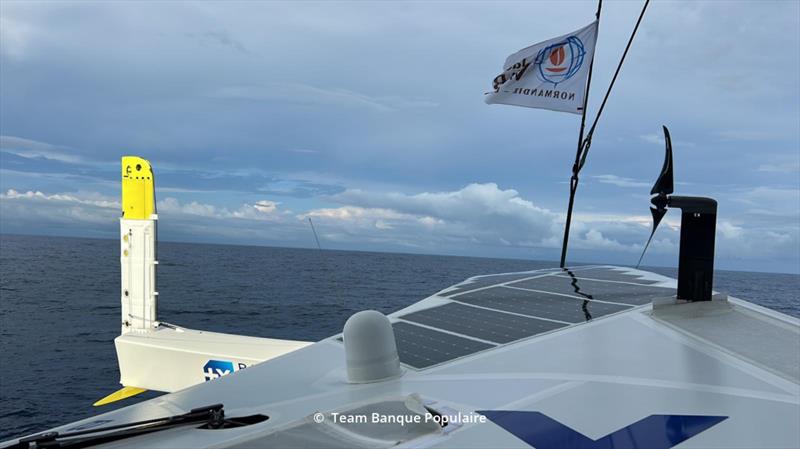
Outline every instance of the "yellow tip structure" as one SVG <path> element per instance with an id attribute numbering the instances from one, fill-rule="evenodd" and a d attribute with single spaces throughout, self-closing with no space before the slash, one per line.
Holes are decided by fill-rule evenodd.
<path id="1" fill-rule="evenodd" d="M 150 216 L 156 212 L 155 206 L 154 177 L 150 163 L 145 159 L 135 156 L 123 156 L 121 165 L 122 171 L 122 209 L 123 217 L 127 219 L 150 219 Z"/>
<path id="2" fill-rule="evenodd" d="M 105 405 L 125 399 L 139 394 L 148 390 L 140 388 L 134 387 L 123 387 L 123 388 L 99 400 L 92 405 L 95 406 L 101 406 Z"/>

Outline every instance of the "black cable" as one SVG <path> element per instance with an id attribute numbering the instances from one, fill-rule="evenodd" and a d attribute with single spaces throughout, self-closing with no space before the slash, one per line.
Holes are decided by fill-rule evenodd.
<path id="1" fill-rule="evenodd" d="M 167 429 L 183 425 L 205 422 L 211 428 L 221 428 L 225 425 L 223 404 L 215 404 L 207 406 L 196 408 L 185 414 L 101 427 L 78 431 L 62 433 L 56 432 L 48 432 L 20 439 L 15 445 L 5 446 L 7 448 L 83 448 Z"/>
<path id="2" fill-rule="evenodd" d="M 570 193 L 561 253 L 560 267 L 564 269 L 566 262 L 566 258 L 573 207 L 578 184 L 578 173 L 580 169 L 580 162 L 584 144 L 584 134 L 589 93 L 592 79 L 594 57 L 592 57 L 589 66 L 588 76 L 581 110 L 581 122 L 575 157 L 575 161 L 572 167 L 572 175 L 570 179 Z M 602 5 L 602 0 L 598 0 L 598 5 L 596 15 L 597 26 L 599 27 L 600 16 Z"/>
<path id="3" fill-rule="evenodd" d="M 612 90 L 619 74 L 627 54 L 631 46 L 650 1 L 651 0 L 646 0 L 632 33 L 629 39 L 623 54 L 618 64 L 617 68 L 596 116 L 583 142 L 581 159 L 578 165 L 578 172 L 582 168 L 585 163 L 591 143 L 592 136 Z"/>

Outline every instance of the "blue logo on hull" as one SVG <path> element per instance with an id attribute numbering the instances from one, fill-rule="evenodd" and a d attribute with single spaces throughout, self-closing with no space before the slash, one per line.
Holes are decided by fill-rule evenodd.
<path id="1" fill-rule="evenodd" d="M 725 420 L 727 416 L 671 415 L 652 415 L 596 440 L 589 438 L 540 412 L 518 411 L 502 411 L 488 410 L 478 412 L 528 444 L 538 449 L 669 449 Z"/>
<path id="2" fill-rule="evenodd" d="M 237 370 L 233 362 L 229 361 L 209 360 L 204 366 L 203 368 L 205 380 L 208 381 L 230 374 Z M 242 363 L 238 363 L 238 370 L 246 368 L 246 364 Z"/>

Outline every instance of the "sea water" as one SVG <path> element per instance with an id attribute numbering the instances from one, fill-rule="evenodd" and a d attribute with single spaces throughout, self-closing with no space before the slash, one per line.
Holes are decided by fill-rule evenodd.
<path id="1" fill-rule="evenodd" d="M 371 308 L 388 314 L 474 275 L 530 270 L 555 266 L 554 262 L 439 256 L 160 242 L 158 261 L 159 320 L 190 328 L 254 336 L 315 341 L 340 332 L 348 317 L 358 311 Z M 113 341 L 120 331 L 119 245 L 116 240 L 0 235 L 0 426 L 0 441 L 35 432 L 104 412 L 158 395 L 154 391 L 98 409 L 90 404 L 121 387 Z M 800 275 L 718 271 L 715 276 L 715 289 L 800 318 Z M 675 268 L 646 268 L 675 278 Z"/>

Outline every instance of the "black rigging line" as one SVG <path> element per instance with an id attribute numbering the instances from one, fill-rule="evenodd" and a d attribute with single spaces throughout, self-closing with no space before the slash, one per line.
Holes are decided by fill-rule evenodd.
<path id="1" fill-rule="evenodd" d="M 619 63 L 596 116 L 584 139 L 584 135 L 586 111 L 588 103 L 588 93 L 591 81 L 592 69 L 594 56 L 590 65 L 583 107 L 579 139 L 575 162 L 572 169 L 572 176 L 570 180 L 570 194 L 565 226 L 560 265 L 563 269 L 566 265 L 566 257 L 574 200 L 578 185 L 579 179 L 578 175 L 586 161 L 594 132 L 598 123 L 614 85 L 620 72 L 625 59 L 634 39 L 646 10 L 649 4 L 650 0 L 646 0 Z M 600 14 L 603 0 L 599 0 L 596 15 L 599 27 Z"/>
<path id="2" fill-rule="evenodd" d="M 594 131 L 601 116 L 611 92 L 613 88 L 632 43 L 637 32 L 646 10 L 649 4 L 650 0 L 646 0 L 621 58 L 619 62 L 611 82 L 609 86 L 596 116 L 583 142 L 581 159 L 577 168 L 578 172 L 583 166 L 587 157 Z"/>
<path id="3" fill-rule="evenodd" d="M 326 273 L 327 281 L 333 292 L 333 296 L 338 306 L 344 308 L 346 305 L 336 279 L 336 272 L 335 274 L 336 265 L 334 261 L 334 267 L 332 270 L 328 262 L 328 256 L 331 254 L 326 254 L 321 247 L 320 241 L 311 217 L 307 217 L 311 228 L 314 235 L 317 247 L 321 258 L 322 270 Z"/>
<path id="4" fill-rule="evenodd" d="M 570 192 L 563 239 L 560 263 L 560 268 L 565 268 L 566 260 L 566 254 L 568 245 L 572 214 L 574 204 L 575 194 L 577 190 L 580 159 L 582 153 L 588 101 L 593 71 L 594 55 L 589 64 L 588 76 L 581 111 L 581 122 L 578 141 L 576 151 L 575 161 L 572 168 L 572 175 L 570 179 Z M 599 24 L 602 6 L 602 0 L 598 0 L 598 5 L 596 15 L 597 26 L 599 29 Z"/>

